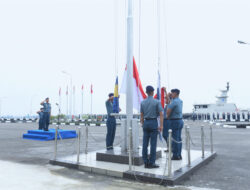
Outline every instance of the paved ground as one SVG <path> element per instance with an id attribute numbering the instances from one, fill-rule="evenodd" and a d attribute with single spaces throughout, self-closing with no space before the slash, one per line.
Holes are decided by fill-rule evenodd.
<path id="1" fill-rule="evenodd" d="M 219 126 L 214 126 L 214 145 L 218 155 L 213 161 L 198 171 L 188 179 L 183 182 L 182 186 L 191 186 L 213 188 L 224 190 L 245 190 L 250 189 L 250 183 L 249 179 L 250 175 L 250 166 L 249 162 L 250 156 L 250 142 L 249 138 L 250 134 L 250 129 L 233 129 L 223 128 Z M 53 142 L 47 142 L 23 140 L 21 135 L 29 129 L 34 129 L 36 128 L 35 124 L 29 123 L 26 124 L 0 124 L 0 160 L 31 165 L 35 165 L 40 167 L 47 166 L 49 159 L 53 157 Z M 61 168 L 50 171 L 58 175 L 82 181 L 87 181 L 92 185 L 92 189 L 105 188 L 138 189 L 152 189 L 152 186 L 116 179 L 96 175 L 95 176 L 85 173 L 77 172 L 64 168 Z M 105 146 L 105 139 L 106 127 L 90 127 L 89 147 L 89 151 L 94 150 L 103 149 Z M 200 149 L 200 125 L 206 125 L 206 149 L 209 149 L 209 130 L 207 123 L 197 122 L 193 122 L 186 122 L 191 128 L 191 134 L 194 144 L 191 148 L 196 149 Z M 71 139 L 59 142 L 58 149 L 58 155 L 61 156 L 72 154 L 76 151 L 76 141 Z M 118 126 L 117 133 L 116 143 L 119 144 L 119 128 Z M 70 129 L 74 129 L 74 126 L 65 126 L 62 128 Z M 84 141 L 82 144 L 82 151 L 84 151 Z M 180 187 L 177 189 L 186 189 L 188 188 Z M 162 187 L 157 187 L 161 189 Z"/>

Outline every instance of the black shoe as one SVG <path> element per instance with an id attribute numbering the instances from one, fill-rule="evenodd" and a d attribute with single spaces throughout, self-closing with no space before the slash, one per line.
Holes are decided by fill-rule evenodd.
<path id="1" fill-rule="evenodd" d="M 171 160 L 182 160 L 178 157 L 172 157 Z"/>
<path id="2" fill-rule="evenodd" d="M 148 168 L 151 169 L 155 168 L 159 168 L 159 165 L 153 164 L 148 164 Z"/>
<path id="3" fill-rule="evenodd" d="M 44 131 L 48 131 L 48 129 L 44 129 Z"/>
<path id="4" fill-rule="evenodd" d="M 163 151 L 167 153 L 168 152 L 169 152 L 168 148 L 167 150 Z"/>
<path id="5" fill-rule="evenodd" d="M 147 168 L 148 168 L 148 164 L 145 164 L 144 167 Z"/>

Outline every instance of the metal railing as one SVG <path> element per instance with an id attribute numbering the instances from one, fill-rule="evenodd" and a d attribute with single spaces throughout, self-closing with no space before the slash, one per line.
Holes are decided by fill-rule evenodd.
<path id="1" fill-rule="evenodd" d="M 168 177 L 172 177 L 172 146 L 173 142 L 176 143 L 182 143 L 182 141 L 179 142 L 172 138 L 172 132 L 171 128 L 168 132 L 168 147 L 169 153 L 167 158 L 166 163 L 168 166 Z M 192 166 L 191 157 L 191 142 L 194 146 L 195 145 L 192 140 L 190 133 L 190 127 L 186 125 L 185 124 L 184 130 L 185 128 L 185 140 L 187 155 L 187 166 L 190 167 Z M 129 158 L 129 171 L 132 171 L 133 163 L 133 138 L 132 127 L 130 127 L 129 130 L 129 152 L 128 150 Z M 81 146 L 81 137 L 83 136 L 81 127 L 78 127 L 77 132 L 77 150 L 76 161 L 79 165 L 80 162 Z M 204 159 L 205 157 L 205 137 L 204 126 L 201 126 L 201 158 Z M 62 140 L 60 136 L 59 127 L 60 126 L 56 126 L 55 132 L 54 149 L 54 160 L 58 159 L 57 158 L 58 134 L 61 140 Z M 85 126 L 85 140 L 86 138 L 85 145 L 85 154 L 88 154 L 88 146 L 89 130 L 88 126 Z M 213 129 L 211 125 L 209 126 L 210 134 L 210 149 L 212 155 L 214 151 L 213 142 Z"/>

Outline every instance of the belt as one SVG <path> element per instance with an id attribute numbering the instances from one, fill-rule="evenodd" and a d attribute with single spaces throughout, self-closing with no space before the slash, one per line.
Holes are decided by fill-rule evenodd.
<path id="1" fill-rule="evenodd" d="M 168 120 L 170 119 L 164 118 L 164 120 Z"/>
<path id="2" fill-rule="evenodd" d="M 182 118 L 174 118 L 172 119 L 168 119 L 171 120 L 182 120 Z"/>
<path id="3" fill-rule="evenodd" d="M 158 118 L 145 118 L 145 120 L 156 120 Z"/>

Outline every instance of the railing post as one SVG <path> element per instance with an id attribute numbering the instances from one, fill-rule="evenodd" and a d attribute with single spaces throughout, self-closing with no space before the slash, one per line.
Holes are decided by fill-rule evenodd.
<path id="1" fill-rule="evenodd" d="M 188 166 L 191 166 L 191 159 L 190 144 L 190 139 L 191 141 L 190 136 L 190 128 L 191 127 L 187 126 L 187 138 L 186 136 L 187 140 L 187 154 L 188 162 Z"/>
<path id="2" fill-rule="evenodd" d="M 80 159 L 80 141 L 81 137 L 80 139 L 81 135 L 81 127 L 78 127 L 78 143 L 77 156 L 77 163 L 79 163 Z"/>
<path id="3" fill-rule="evenodd" d="M 205 156 L 205 152 L 204 143 L 204 126 L 201 126 L 201 138 L 202 152 L 202 158 L 206 157 Z"/>
<path id="4" fill-rule="evenodd" d="M 186 135 L 185 142 L 186 151 L 188 147 L 187 148 L 188 142 L 188 137 L 187 139 L 188 134 L 187 136 L 188 131 L 187 128 L 189 126 L 185 125 L 184 129 L 185 127 L 185 137 Z"/>
<path id="5" fill-rule="evenodd" d="M 213 134 L 212 125 L 210 125 L 210 139 L 211 149 L 211 153 L 213 153 Z"/>
<path id="6" fill-rule="evenodd" d="M 85 154 L 88 154 L 88 126 L 87 124 L 86 129 L 85 134 L 86 132 L 85 137 L 86 141 L 85 146 Z"/>
<path id="7" fill-rule="evenodd" d="M 133 136 L 132 138 L 132 127 L 130 127 L 129 130 L 129 171 L 132 171 L 132 153 L 133 147 L 132 142 L 133 144 L 132 140 Z"/>
<path id="8" fill-rule="evenodd" d="M 57 143 L 58 137 L 57 139 L 58 134 L 58 130 L 59 126 L 57 124 L 55 131 L 55 135 L 54 148 L 54 160 L 56 160 L 57 154 Z"/>
<path id="9" fill-rule="evenodd" d="M 171 177 L 172 175 L 172 157 L 171 159 L 172 155 L 172 131 L 173 130 L 169 129 L 169 134 L 168 139 L 169 147 L 168 162 L 168 176 Z"/>

